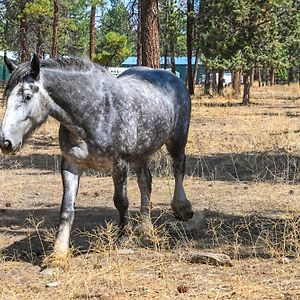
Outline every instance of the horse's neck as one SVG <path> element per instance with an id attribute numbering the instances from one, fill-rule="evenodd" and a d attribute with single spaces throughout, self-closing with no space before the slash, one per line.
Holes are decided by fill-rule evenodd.
<path id="1" fill-rule="evenodd" d="M 52 104 L 52 108 L 50 114 L 53 117 L 63 125 L 69 131 L 77 135 L 79 135 L 83 138 L 85 137 L 85 133 L 83 129 L 75 123 L 69 113 L 67 112 L 61 107 L 54 102 Z"/>
<path id="2" fill-rule="evenodd" d="M 106 98 L 109 91 L 109 83 L 112 78 L 108 76 L 108 75 L 97 70 L 92 72 L 85 72 L 77 74 L 73 72 L 62 72 L 54 70 L 48 70 L 45 73 L 44 84 L 47 91 L 53 102 L 50 114 L 52 116 L 68 129 L 74 131 L 82 131 L 82 127 L 78 125 L 91 116 L 87 116 L 88 112 L 94 112 L 93 109 L 98 111 L 101 106 L 102 100 Z"/>

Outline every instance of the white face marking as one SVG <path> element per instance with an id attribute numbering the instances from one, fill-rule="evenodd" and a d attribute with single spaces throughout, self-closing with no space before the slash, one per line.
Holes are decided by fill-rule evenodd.
<path id="1" fill-rule="evenodd" d="M 2 125 L 3 139 L 11 143 L 11 148 L 12 152 L 17 152 L 22 145 L 24 136 L 29 134 L 40 124 L 45 120 L 49 112 L 47 101 L 49 97 L 45 90 L 39 82 L 24 82 L 18 84 L 11 92 L 7 100 L 7 106 Z"/>

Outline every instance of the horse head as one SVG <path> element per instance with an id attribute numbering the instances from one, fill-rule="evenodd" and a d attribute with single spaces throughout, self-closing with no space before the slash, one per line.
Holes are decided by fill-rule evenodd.
<path id="1" fill-rule="evenodd" d="M 23 142 L 46 118 L 49 112 L 48 103 L 49 96 L 43 87 L 42 81 L 40 77 L 40 61 L 37 55 L 34 54 L 31 61 L 16 66 L 5 56 L 5 63 L 7 67 L 12 74 L 6 86 L 4 94 L 7 101 L 7 105 L 2 124 L 2 131 L 0 135 L 0 148 L 4 154 L 15 154 L 21 147 Z"/>

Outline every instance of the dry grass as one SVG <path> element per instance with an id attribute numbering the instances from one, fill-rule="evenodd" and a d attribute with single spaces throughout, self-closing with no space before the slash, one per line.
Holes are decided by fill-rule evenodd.
<path id="1" fill-rule="evenodd" d="M 117 222 L 117 214 L 112 202 L 112 186 L 111 177 L 88 174 L 82 178 L 76 208 L 76 214 L 72 239 L 73 256 L 67 269 L 50 277 L 45 277 L 38 275 L 43 258 L 47 255 L 54 239 L 61 195 L 57 133 L 58 123 L 50 118 L 34 136 L 18 158 L 1 158 L 0 165 L 0 243 L 2 249 L 0 255 L 0 299 L 197 299 L 300 299 L 300 263 L 299 200 L 299 146 L 300 126 L 296 121 L 300 113 L 300 85 L 253 88 L 253 104 L 247 107 L 240 106 L 238 101 L 225 97 L 209 99 L 197 94 L 193 99 L 193 115 L 187 151 L 188 157 L 187 167 L 188 175 L 185 181 L 186 191 L 196 211 L 193 219 L 186 223 L 176 222 L 168 211 L 173 191 L 173 180 L 171 174 L 171 163 L 163 149 L 154 159 L 153 172 L 156 176 L 153 185 L 153 219 L 155 230 L 151 245 L 145 245 L 141 239 L 134 234 L 130 234 L 128 240 L 121 246 L 116 246 L 116 228 L 111 221 Z M 229 254 L 233 260 L 233 267 L 218 267 L 188 263 L 185 259 L 188 252 L 200 250 Z M 134 176 L 130 176 L 128 189 L 133 223 L 139 206 L 139 194 Z"/>
<path id="2" fill-rule="evenodd" d="M 238 101 L 229 99 L 225 97 L 217 97 L 212 99 L 201 96 L 195 96 L 193 99 L 193 109 L 190 136 L 188 147 L 188 155 L 233 153 L 275 151 L 273 152 L 283 151 L 291 153 L 299 153 L 299 126 L 295 121 L 300 113 L 300 89 L 298 84 L 290 86 L 278 86 L 271 88 L 254 88 L 252 95 L 252 105 L 248 106 L 240 106 Z"/>

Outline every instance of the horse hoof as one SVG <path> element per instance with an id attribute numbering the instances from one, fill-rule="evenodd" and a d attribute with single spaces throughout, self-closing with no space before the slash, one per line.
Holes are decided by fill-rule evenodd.
<path id="1" fill-rule="evenodd" d="M 123 234 L 119 236 L 115 242 L 115 247 L 117 248 L 121 248 L 127 245 L 130 241 L 130 239 L 128 235 L 127 234 Z"/>
<path id="2" fill-rule="evenodd" d="M 56 269 L 60 269 L 64 270 L 68 268 L 71 256 L 71 255 L 69 251 L 64 253 L 53 253 L 45 257 L 43 261 L 43 267 L 47 268 L 44 270 L 50 269 L 51 271 L 51 269 L 55 270 Z"/>
<path id="3" fill-rule="evenodd" d="M 152 223 L 149 217 L 141 216 L 139 220 L 138 219 L 138 224 L 136 225 L 135 230 L 134 229 L 136 235 L 141 236 L 152 236 L 154 231 Z"/>
<path id="4" fill-rule="evenodd" d="M 175 218 L 179 220 L 180 221 L 187 221 L 193 217 L 193 211 L 191 203 L 187 200 L 184 202 L 174 202 L 174 200 L 171 204 L 171 206 L 173 210 Z"/>
<path id="5" fill-rule="evenodd" d="M 144 235 L 140 237 L 139 243 L 142 248 L 152 248 L 150 249 L 154 248 L 155 243 L 154 242 L 152 237 L 148 235 Z"/>

